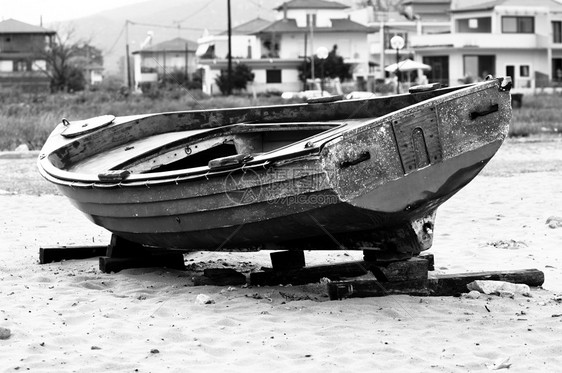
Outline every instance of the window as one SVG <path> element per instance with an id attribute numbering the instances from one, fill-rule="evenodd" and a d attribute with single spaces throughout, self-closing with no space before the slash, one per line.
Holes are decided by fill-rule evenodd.
<path id="1" fill-rule="evenodd" d="M 525 17 L 507 16 L 503 16 L 502 19 L 502 33 L 534 33 L 534 17 Z"/>
<path id="2" fill-rule="evenodd" d="M 0 72 L 12 72 L 13 70 L 13 65 L 12 61 L 8 60 L 0 60 Z"/>
<path id="3" fill-rule="evenodd" d="M 310 27 L 310 25 L 315 26 L 317 25 L 317 16 L 316 14 L 308 13 L 306 17 L 307 23 L 307 27 Z"/>
<path id="4" fill-rule="evenodd" d="M 479 17 L 481 18 L 459 19 L 456 20 L 456 32 L 461 33 L 491 33 L 491 17 Z"/>
<path id="5" fill-rule="evenodd" d="M 27 61 L 23 60 L 16 60 L 18 61 L 14 61 L 14 71 L 27 71 L 29 70 Z"/>
<path id="6" fill-rule="evenodd" d="M 490 74 L 495 75 L 495 55 L 463 55 L 464 69 L 464 74 L 465 80 L 473 81 L 484 80 L 486 76 Z"/>
<path id="7" fill-rule="evenodd" d="M 266 83 L 280 83 L 282 82 L 281 75 L 281 70 L 277 69 L 273 69 L 269 70 L 266 70 Z"/>
<path id="8" fill-rule="evenodd" d="M 519 72 L 520 77 L 530 77 L 530 69 L 529 65 L 521 65 L 520 68 L 520 74 Z"/>
<path id="9" fill-rule="evenodd" d="M 45 60 L 35 60 L 32 65 L 32 70 L 35 71 L 45 71 L 47 68 L 47 64 Z"/>
<path id="10" fill-rule="evenodd" d="M 552 24 L 553 39 L 553 43 L 562 43 L 562 21 L 553 21 Z"/>

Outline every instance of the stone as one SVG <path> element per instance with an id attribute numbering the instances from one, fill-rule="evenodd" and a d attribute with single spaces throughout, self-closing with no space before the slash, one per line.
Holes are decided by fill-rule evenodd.
<path id="1" fill-rule="evenodd" d="M 0 327 L 0 340 L 6 340 L 10 338 L 11 334 L 11 333 L 10 329 L 2 327 Z"/>
<path id="2" fill-rule="evenodd" d="M 196 298 L 196 302 L 200 304 L 214 304 L 215 302 L 214 300 L 207 295 L 203 294 L 199 294 Z"/>
<path id="3" fill-rule="evenodd" d="M 515 284 L 503 281 L 481 280 L 475 280 L 467 285 L 468 290 L 474 290 L 486 294 L 493 294 L 497 295 L 506 294 L 519 294 L 527 296 L 531 295 L 530 294 L 530 287 L 525 284 Z"/>
<path id="4" fill-rule="evenodd" d="M 469 293 L 463 294 L 463 297 L 469 299 L 478 299 L 481 295 L 481 293 L 479 291 L 475 290 L 471 290 Z"/>
<path id="5" fill-rule="evenodd" d="M 562 217 L 558 216 L 549 216 L 551 217 L 547 218 L 546 223 L 547 224 L 549 228 L 555 229 L 558 228 L 562 228 Z"/>

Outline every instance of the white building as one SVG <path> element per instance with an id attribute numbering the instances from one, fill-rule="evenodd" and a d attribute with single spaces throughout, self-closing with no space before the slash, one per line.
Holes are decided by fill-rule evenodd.
<path id="1" fill-rule="evenodd" d="M 420 59 L 434 68 L 427 75 L 431 81 L 441 81 L 450 85 L 482 79 L 488 74 L 496 76 L 510 75 L 514 82 L 514 87 L 522 91 L 546 86 L 562 81 L 562 5 L 555 0 L 535 0 L 531 2 L 517 0 L 473 1 L 453 1 L 451 8 L 451 33 L 414 35 L 411 38 L 411 45 Z"/>
<path id="2" fill-rule="evenodd" d="M 195 42 L 181 38 L 176 38 L 153 45 L 142 46 L 140 50 L 132 51 L 133 59 L 133 73 L 134 87 L 138 88 L 139 84 L 146 83 L 156 82 L 164 77 L 164 75 L 179 71 L 190 76 L 196 70 L 197 66 L 195 55 L 197 45 Z"/>
<path id="3" fill-rule="evenodd" d="M 244 63 L 250 67 L 255 76 L 251 89 L 257 92 L 274 91 L 298 91 L 303 89 L 303 84 L 299 76 L 299 67 L 321 47 L 331 50 L 337 45 L 337 54 L 343 58 L 344 62 L 352 65 L 354 74 L 365 74 L 369 69 L 369 48 L 367 36 L 371 30 L 366 26 L 350 20 L 345 12 L 348 6 L 336 2 L 321 0 L 291 0 L 278 7 L 275 21 L 268 21 L 258 18 L 232 29 L 231 45 L 233 63 Z M 206 36 L 198 40 L 199 45 L 198 52 L 200 66 L 204 68 L 203 91 L 210 94 L 215 94 L 219 92 L 214 79 L 227 68 L 228 46 L 228 36 L 224 33 L 219 35 Z M 319 72 L 314 73 L 319 77 Z"/>

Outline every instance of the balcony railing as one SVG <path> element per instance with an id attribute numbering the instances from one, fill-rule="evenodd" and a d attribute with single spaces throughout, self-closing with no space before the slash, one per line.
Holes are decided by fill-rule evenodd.
<path id="1" fill-rule="evenodd" d="M 451 34 L 417 35 L 411 37 L 411 44 L 413 48 L 440 48 L 444 47 L 463 48 L 507 49 L 522 49 L 545 48 L 549 47 L 549 39 L 547 35 L 527 34 L 501 34 L 479 33 L 455 33 Z"/>

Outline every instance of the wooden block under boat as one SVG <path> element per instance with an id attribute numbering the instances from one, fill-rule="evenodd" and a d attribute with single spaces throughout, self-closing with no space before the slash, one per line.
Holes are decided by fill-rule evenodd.
<path id="1" fill-rule="evenodd" d="M 99 262 L 99 267 L 101 271 L 105 273 L 118 272 L 125 269 L 136 268 L 142 268 L 163 267 L 181 270 L 185 270 L 184 258 L 182 253 L 178 252 L 159 252 L 159 253 L 151 255 L 123 258 L 100 257 Z"/>
<path id="2" fill-rule="evenodd" d="M 39 264 L 44 264 L 54 262 L 59 262 L 63 260 L 76 259 L 83 259 L 106 255 L 108 247 L 107 245 L 103 246 L 68 246 L 46 247 L 41 247 L 39 251 Z"/>
<path id="3" fill-rule="evenodd" d="M 377 262 L 358 261 L 327 265 L 313 266 L 303 268 L 280 270 L 270 270 L 252 273 L 250 279 L 251 285 L 273 285 L 286 284 L 299 285 L 317 282 L 323 278 L 327 278 L 333 281 L 346 278 L 357 277 L 369 274 L 371 272 L 380 282 L 391 282 L 408 281 L 427 280 L 428 272 L 428 261 L 420 258 L 411 258 L 405 261 L 387 262 L 383 263 Z"/>

